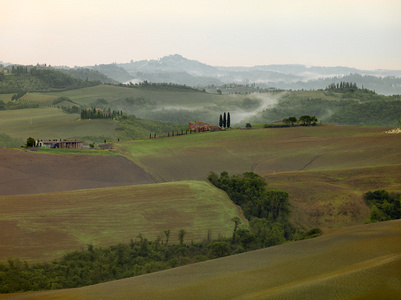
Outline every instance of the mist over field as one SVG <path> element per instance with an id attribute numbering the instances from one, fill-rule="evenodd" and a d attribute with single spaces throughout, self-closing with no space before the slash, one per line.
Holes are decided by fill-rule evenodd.
<path id="1" fill-rule="evenodd" d="M 246 123 L 250 122 L 262 112 L 268 109 L 272 109 L 278 104 L 279 100 L 282 96 L 282 94 L 259 94 L 256 93 L 249 95 L 240 102 L 242 104 L 242 108 L 236 108 L 238 107 L 233 108 L 230 112 L 231 119 L 233 120 L 232 122 L 233 126 Z"/>

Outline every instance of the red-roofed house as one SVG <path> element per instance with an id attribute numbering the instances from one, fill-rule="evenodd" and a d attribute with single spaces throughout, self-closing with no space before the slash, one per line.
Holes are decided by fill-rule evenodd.
<path id="1" fill-rule="evenodd" d="M 199 132 L 204 131 L 208 131 L 210 129 L 210 125 L 203 122 L 193 122 L 189 123 L 189 129 L 193 131 Z"/>

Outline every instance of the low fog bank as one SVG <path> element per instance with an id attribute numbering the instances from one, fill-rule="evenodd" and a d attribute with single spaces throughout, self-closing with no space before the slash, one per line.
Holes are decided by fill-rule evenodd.
<path id="1" fill-rule="evenodd" d="M 244 127 L 246 123 L 258 120 L 264 120 L 262 113 L 267 110 L 270 110 L 277 106 L 281 97 L 287 93 L 285 92 L 278 94 L 264 94 L 256 93 L 245 95 L 233 95 L 223 98 L 219 101 L 204 103 L 201 102 L 197 103 L 192 102 L 188 103 L 177 104 L 165 103 L 143 98 L 132 98 L 122 99 L 109 103 L 105 100 L 101 103 L 93 103 L 93 106 L 104 108 L 109 104 L 112 110 L 123 111 L 138 118 L 142 118 L 172 122 L 184 125 L 190 122 L 199 121 L 207 123 L 214 126 L 219 125 L 219 116 L 229 112 L 231 119 L 231 127 Z"/>
<path id="2" fill-rule="evenodd" d="M 246 100 L 251 100 L 258 101 L 259 105 L 255 107 L 249 108 L 234 108 L 230 113 L 231 120 L 232 126 L 243 126 L 247 123 L 251 123 L 254 120 L 259 118 L 260 113 L 268 109 L 274 108 L 278 103 L 280 99 L 285 93 L 277 94 L 262 94 L 254 93 L 247 96 L 242 102 L 251 102 Z"/>

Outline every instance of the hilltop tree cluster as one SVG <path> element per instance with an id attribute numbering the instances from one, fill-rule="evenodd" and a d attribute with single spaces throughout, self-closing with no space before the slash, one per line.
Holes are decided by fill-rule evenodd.
<path id="1" fill-rule="evenodd" d="M 230 117 L 230 113 L 228 112 L 226 116 L 226 112 L 225 111 L 223 115 L 220 114 L 219 119 L 219 127 L 224 128 L 230 128 L 231 122 Z"/>
<path id="2" fill-rule="evenodd" d="M 153 90 L 158 90 L 162 89 L 163 90 L 180 91 L 184 91 L 189 92 L 187 91 L 196 92 L 205 92 L 205 90 L 204 89 L 200 90 L 196 88 L 189 86 L 180 84 L 170 83 L 150 82 L 146 80 L 142 82 L 133 84 L 132 82 L 131 82 L 127 84 L 119 84 L 119 86 L 127 87 L 132 88 L 139 88 Z"/>
<path id="3" fill-rule="evenodd" d="M 110 107 L 107 112 L 102 110 L 103 109 L 91 108 L 93 109 L 87 108 L 89 109 L 81 110 L 81 119 L 114 119 L 119 118 L 123 116 L 123 112 L 121 111 L 111 111 Z"/>
<path id="4" fill-rule="evenodd" d="M 314 125 L 318 122 L 318 120 L 315 116 L 303 115 L 298 119 L 295 117 L 291 117 L 283 119 L 283 122 L 294 127 L 295 123 L 301 122 L 303 126 L 307 126 Z"/>
<path id="5" fill-rule="evenodd" d="M 338 92 L 353 92 L 357 90 L 358 88 L 356 83 L 345 82 L 341 81 L 341 82 L 336 84 L 334 83 L 330 84 L 326 89 L 326 90 Z"/>

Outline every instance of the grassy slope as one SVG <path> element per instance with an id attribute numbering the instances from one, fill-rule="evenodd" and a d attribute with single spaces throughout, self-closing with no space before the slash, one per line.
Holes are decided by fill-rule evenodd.
<path id="1" fill-rule="evenodd" d="M 293 217 L 299 227 L 308 228 L 317 226 L 328 227 L 336 227 L 363 223 L 368 215 L 368 210 L 361 196 L 365 191 L 384 188 L 393 191 L 401 191 L 401 159 L 399 155 L 401 148 L 399 136 L 383 134 L 384 128 L 364 127 L 319 126 L 311 128 L 295 128 L 247 130 L 198 134 L 155 140 L 143 140 L 118 144 L 124 154 L 149 172 L 156 180 L 163 181 L 195 179 L 204 179 L 210 171 L 220 172 L 226 170 L 231 174 L 238 174 L 252 170 L 264 176 L 270 187 L 282 189 L 290 193 L 290 200 L 293 204 Z"/>
<path id="2" fill-rule="evenodd" d="M 124 242 L 128 243 L 131 238 L 135 239 L 141 232 L 145 238 L 153 239 L 160 235 L 164 241 L 164 230 L 171 230 L 170 242 L 178 242 L 178 230 L 183 229 L 188 233 L 184 236 L 186 241 L 207 239 L 209 229 L 214 239 L 219 235 L 227 236 L 232 233 L 233 225 L 231 218 L 239 215 L 239 211 L 225 193 L 206 182 L 192 181 L 181 181 L 183 182 L 81 190 L 55 193 L 11 196 L 4 196 L 0 197 L 0 261 L 4 261 L 11 257 L 18 257 L 23 260 L 33 261 L 37 260 L 46 261 L 55 258 L 68 251 L 79 249 L 89 244 L 100 245 L 109 245 Z"/>
<path id="3" fill-rule="evenodd" d="M 27 109 L 0 111 L 0 131 L 14 137 L 27 138 L 31 136 L 37 139 L 65 139 L 70 137 L 83 136 L 103 136 L 115 138 L 115 129 L 119 124 L 111 120 L 78 120 L 79 115 L 65 113 L 59 109 L 53 108 L 41 108 L 39 109 Z"/>
<path id="4" fill-rule="evenodd" d="M 368 219 L 369 213 L 369 209 L 361 196 L 366 192 L 380 189 L 384 189 L 391 192 L 401 192 L 401 174 L 400 176 L 401 164 L 396 165 L 342 169 L 336 170 L 288 172 L 269 174 L 263 176 L 270 188 L 280 189 L 288 192 L 291 200 L 292 208 L 292 214 L 291 218 L 295 225 L 299 226 L 304 229 L 316 227 L 330 228 L 331 227 L 340 227 L 346 225 L 362 224 Z"/>
<path id="5" fill-rule="evenodd" d="M 220 172 L 225 169 L 231 173 L 240 173 L 252 170 L 261 174 L 290 171 L 313 170 L 327 170 L 368 166 L 401 164 L 399 155 L 401 144 L 397 135 L 391 135 L 383 134 L 384 128 L 362 127 L 318 126 L 308 127 L 273 129 L 243 130 L 187 135 L 172 138 L 145 140 L 121 143 L 117 146 L 125 153 L 165 180 L 178 179 L 204 179 L 209 171 Z"/>
<path id="6" fill-rule="evenodd" d="M 399 220 L 339 229 L 321 237 L 277 246 L 164 271 L 102 284 L 75 289 L 10 295 L 1 295 L 0 299 L 170 299 L 391 299 L 401 299 L 401 291 L 401 221 Z"/>
<path id="7" fill-rule="evenodd" d="M 136 88 L 129 88 L 105 85 L 100 85 L 98 86 L 62 92 L 46 93 L 47 94 L 38 93 L 30 93 L 29 95 L 23 96 L 27 99 L 45 104 L 51 104 L 53 100 L 61 96 L 69 97 L 72 100 L 82 105 L 89 105 L 97 100 L 101 98 L 111 102 L 120 99 L 124 99 L 130 97 L 138 98 L 142 97 L 148 99 L 154 100 L 161 104 L 187 106 L 194 108 L 206 105 L 211 105 L 216 101 L 229 98 L 229 96 L 222 96 L 200 92 L 195 92 L 191 91 L 185 92 L 179 91 L 151 90 Z"/>

